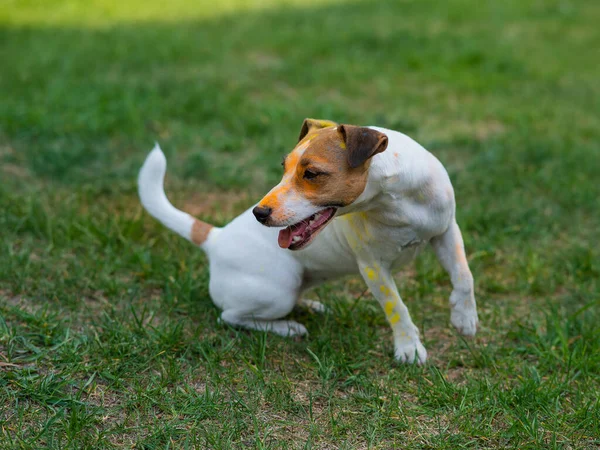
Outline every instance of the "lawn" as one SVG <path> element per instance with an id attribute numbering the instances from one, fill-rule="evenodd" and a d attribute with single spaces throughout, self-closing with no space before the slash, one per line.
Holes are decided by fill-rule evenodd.
<path id="1" fill-rule="evenodd" d="M 595 0 L 417 1 L 224 0 L 220 1 L 0 0 L 0 449 L 167 448 L 256 449 L 597 448 L 600 444 L 600 56 L 600 2 Z M 332 313 L 322 316 L 299 311 L 292 316 L 307 326 L 310 336 L 297 340 L 229 328 L 217 322 L 219 312 L 209 299 L 206 257 L 200 251 L 168 231 L 141 210 L 136 192 L 136 172 L 155 141 L 159 141 L 169 160 L 167 189 L 173 203 L 209 222 L 222 226 L 257 200 L 281 177 L 281 157 L 293 147 L 304 117 L 394 128 L 416 138 L 445 164 L 455 185 L 460 223 L 475 281 L 481 327 L 476 339 L 464 340 L 449 325 L 450 282 L 430 251 L 397 275 L 397 282 L 431 357 L 423 368 L 395 363 L 391 335 L 380 307 L 357 277 L 318 287 L 311 295 L 330 306 Z"/>

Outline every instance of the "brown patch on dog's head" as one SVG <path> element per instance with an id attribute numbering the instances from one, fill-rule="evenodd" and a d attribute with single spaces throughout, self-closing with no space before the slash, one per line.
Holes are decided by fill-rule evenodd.
<path id="1" fill-rule="evenodd" d="M 347 125 L 339 125 L 334 122 L 323 120 L 305 119 L 300 132 L 299 142 L 295 148 L 284 160 L 284 175 L 282 181 L 263 198 L 258 206 L 272 208 L 272 216 L 265 224 L 275 226 L 298 222 L 323 208 L 348 206 L 357 199 L 365 189 L 371 158 L 386 149 L 388 140 L 386 135 L 370 128 Z"/>
<path id="2" fill-rule="evenodd" d="M 364 190 L 366 183 L 371 157 L 385 149 L 387 145 L 387 137 L 381 133 L 368 128 L 345 125 L 340 125 L 316 130 L 309 134 L 310 142 L 306 149 L 299 158 L 295 168 L 296 174 L 292 183 L 295 190 L 312 203 L 318 206 L 333 206 L 342 207 L 351 204 Z"/>

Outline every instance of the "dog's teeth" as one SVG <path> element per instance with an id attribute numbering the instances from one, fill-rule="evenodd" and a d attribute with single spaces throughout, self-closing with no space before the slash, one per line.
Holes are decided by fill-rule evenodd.
<path id="1" fill-rule="evenodd" d="M 296 243 L 301 240 L 301 237 L 299 236 L 295 236 L 294 238 L 293 236 L 292 243 Z"/>
<path id="2" fill-rule="evenodd" d="M 315 220 L 310 220 L 312 221 L 309 221 L 308 225 L 309 227 L 313 225 L 315 222 Z"/>
<path id="3" fill-rule="evenodd" d="M 315 221 L 319 219 L 321 215 L 320 213 L 316 214 L 315 215 L 315 216 L 313 220 Z"/>

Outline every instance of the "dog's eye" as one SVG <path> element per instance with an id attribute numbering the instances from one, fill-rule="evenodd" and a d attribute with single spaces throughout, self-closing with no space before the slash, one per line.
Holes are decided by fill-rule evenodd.
<path id="1" fill-rule="evenodd" d="M 310 180 L 316 178 L 319 174 L 319 173 L 309 170 L 305 170 L 304 175 L 304 179 L 306 179 Z"/>

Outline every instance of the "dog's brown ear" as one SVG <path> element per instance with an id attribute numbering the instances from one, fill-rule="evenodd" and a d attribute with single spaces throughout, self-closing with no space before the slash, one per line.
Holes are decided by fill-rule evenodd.
<path id="1" fill-rule="evenodd" d="M 384 151 L 387 147 L 388 143 L 388 139 L 386 135 L 371 128 L 348 125 L 339 125 L 337 129 L 341 135 L 347 150 L 347 159 L 348 163 L 351 168 L 357 168 L 375 155 Z"/>
<path id="2" fill-rule="evenodd" d="M 306 118 L 303 123 L 300 133 L 298 141 L 300 141 L 310 132 L 318 129 L 337 126 L 338 124 L 332 121 L 326 120 L 322 120 Z"/>

